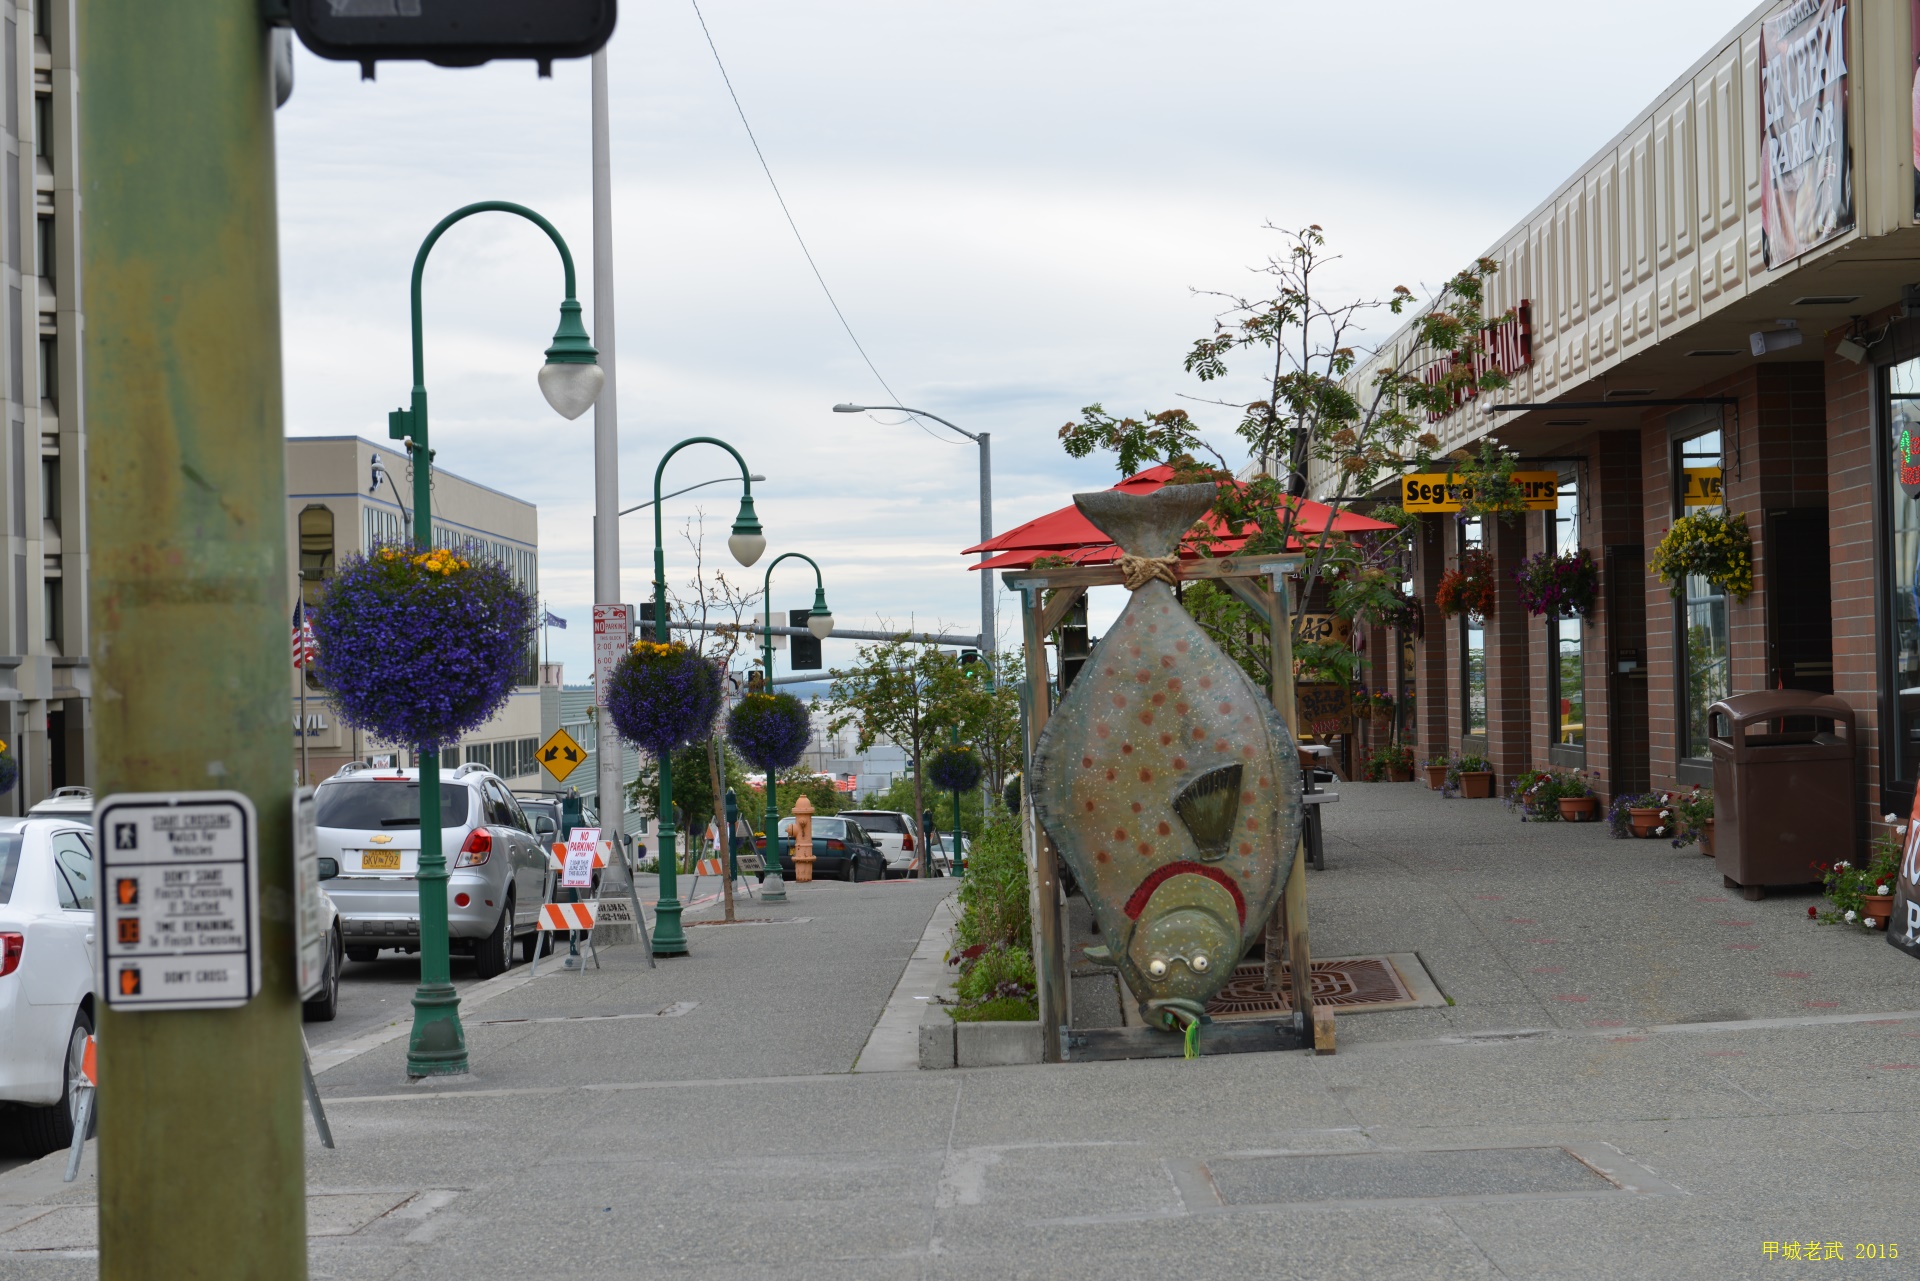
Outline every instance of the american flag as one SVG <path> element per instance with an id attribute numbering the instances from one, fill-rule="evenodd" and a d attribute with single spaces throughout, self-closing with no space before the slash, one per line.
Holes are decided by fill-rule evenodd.
<path id="1" fill-rule="evenodd" d="M 296 668 L 309 667 L 317 660 L 317 644 L 310 621 L 305 617 L 303 601 L 296 601 L 290 632 L 292 662 Z"/>

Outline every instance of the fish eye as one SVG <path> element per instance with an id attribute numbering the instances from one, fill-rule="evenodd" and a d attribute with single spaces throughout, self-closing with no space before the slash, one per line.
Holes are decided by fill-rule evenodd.
<path id="1" fill-rule="evenodd" d="M 1165 977 L 1168 971 L 1168 965 L 1164 960 L 1156 958 L 1149 963 L 1147 969 L 1150 976 L 1157 979 Z"/>
<path id="2" fill-rule="evenodd" d="M 1191 969 L 1197 973 L 1205 973 L 1210 967 L 1209 958 L 1203 954 L 1196 954 L 1189 962 Z"/>

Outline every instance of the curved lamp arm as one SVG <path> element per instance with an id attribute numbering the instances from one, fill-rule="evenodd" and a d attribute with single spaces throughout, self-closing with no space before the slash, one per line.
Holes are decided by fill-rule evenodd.
<path id="1" fill-rule="evenodd" d="M 428 255 L 441 236 L 455 224 L 478 213 L 494 211 L 516 214 L 532 222 L 547 234 L 559 251 L 564 271 L 563 329 L 569 311 L 578 324 L 579 305 L 576 300 L 576 273 L 570 251 L 557 229 L 540 214 L 520 204 L 504 201 L 484 201 L 467 205 L 446 216 L 429 232 L 417 252 L 411 280 L 411 310 L 413 353 L 413 377 L 416 388 L 424 388 L 424 368 L 422 334 L 422 278 Z"/>
<path id="2" fill-rule="evenodd" d="M 697 444 L 711 444 L 723 449 L 733 457 L 739 466 L 743 485 L 743 498 L 729 541 L 730 550 L 744 566 L 754 563 L 764 549 L 765 539 L 754 510 L 751 489 L 753 476 L 739 451 L 726 441 L 714 437 L 696 436 L 680 441 L 667 450 L 657 466 L 654 485 L 656 584 L 664 592 L 664 541 L 662 499 L 662 487 L 665 468 L 674 455 L 686 447 Z"/>

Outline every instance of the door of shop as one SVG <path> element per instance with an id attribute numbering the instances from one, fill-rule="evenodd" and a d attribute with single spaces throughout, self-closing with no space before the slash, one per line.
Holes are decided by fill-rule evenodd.
<path id="1" fill-rule="evenodd" d="M 1639 545 L 1618 545 L 1605 548 L 1603 584 L 1605 594 L 1608 672 L 1608 782 L 1611 796 L 1650 790 L 1649 706 L 1646 655 L 1646 615 L 1644 549 Z"/>
<path id="2" fill-rule="evenodd" d="M 1828 510 L 1823 507 L 1780 509 L 1767 513 L 1765 544 L 1767 592 L 1769 607 L 1769 687 L 1833 693 L 1833 666 L 1830 555 L 1828 537 Z"/>

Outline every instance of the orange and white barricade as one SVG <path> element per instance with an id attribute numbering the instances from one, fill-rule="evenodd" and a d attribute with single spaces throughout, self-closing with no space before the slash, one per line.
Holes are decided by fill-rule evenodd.
<path id="1" fill-rule="evenodd" d="M 693 867 L 694 885 L 689 889 L 687 897 L 693 899 L 699 878 L 709 876 L 725 880 L 728 876 L 728 859 L 724 856 L 697 859 Z M 753 896 L 753 879 L 744 865 L 745 854 L 736 854 L 735 864 L 749 897 Z"/>
<path id="2" fill-rule="evenodd" d="M 592 943 L 592 932 L 597 922 L 599 903 L 593 899 L 568 903 L 546 903 L 541 905 L 537 920 L 538 939 L 533 960 L 531 974 L 536 975 L 541 954 L 549 935 L 557 931 L 583 931 L 596 968 L 600 967 L 596 949 Z"/>

